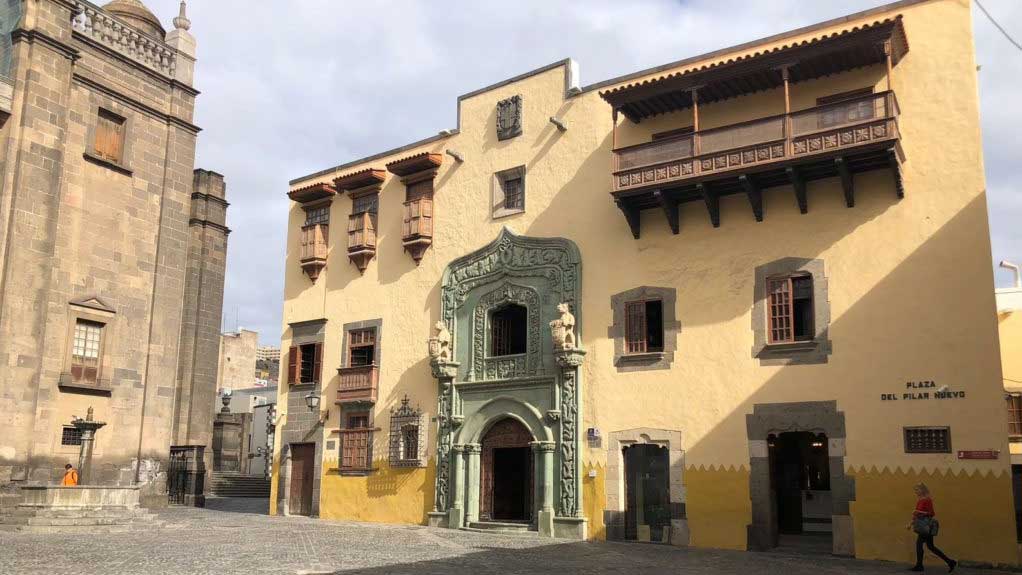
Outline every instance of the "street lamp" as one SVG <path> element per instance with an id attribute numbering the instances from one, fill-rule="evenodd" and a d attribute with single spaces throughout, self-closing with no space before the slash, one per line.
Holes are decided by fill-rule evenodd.
<path id="1" fill-rule="evenodd" d="M 313 392 L 311 392 L 304 396 L 305 403 L 310 411 L 315 411 L 318 407 L 320 403 L 321 398 Z"/>

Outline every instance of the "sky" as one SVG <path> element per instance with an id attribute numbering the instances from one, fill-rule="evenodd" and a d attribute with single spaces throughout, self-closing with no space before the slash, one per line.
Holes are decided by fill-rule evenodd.
<path id="1" fill-rule="evenodd" d="M 456 126 L 456 96 L 568 57 L 576 59 L 585 85 L 884 4 L 884 0 L 601 0 L 429 1 L 373 0 L 189 0 L 188 13 L 198 44 L 196 87 L 200 90 L 195 121 L 204 131 L 199 135 L 196 166 L 225 174 L 228 185 L 230 235 L 224 305 L 224 327 L 257 330 L 262 344 L 280 345 L 289 180 L 424 138 Z M 1015 134 L 1022 133 L 1022 113 L 1017 105 L 1022 72 L 1022 52 L 1005 39 L 976 7 L 973 14 L 979 70 L 982 123 L 996 285 L 1011 286 L 1013 275 L 995 267 L 1001 259 L 1022 260 L 1022 236 L 1016 223 L 1022 219 L 1022 196 L 1014 188 L 1020 160 Z M 1015 0 L 982 0 L 983 5 L 1016 40 L 1022 42 L 1022 2 Z M 143 0 L 169 28 L 180 0 Z"/>

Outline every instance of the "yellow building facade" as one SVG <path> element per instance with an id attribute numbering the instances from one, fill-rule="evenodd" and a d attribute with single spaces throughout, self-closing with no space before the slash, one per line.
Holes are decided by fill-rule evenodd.
<path id="1" fill-rule="evenodd" d="M 416 143 L 303 177 L 291 182 L 280 393 L 273 476 L 273 513 L 472 529 L 531 530 L 553 537 L 663 541 L 674 545 L 761 550 L 786 542 L 820 541 L 838 555 L 913 561 L 914 536 L 905 530 L 914 502 L 911 485 L 926 481 L 936 497 L 944 551 L 970 561 L 1018 564 L 994 305 L 970 5 L 962 0 L 907 1 L 585 87 L 579 86 L 574 61 L 559 62 L 458 98 L 458 128 Z"/>

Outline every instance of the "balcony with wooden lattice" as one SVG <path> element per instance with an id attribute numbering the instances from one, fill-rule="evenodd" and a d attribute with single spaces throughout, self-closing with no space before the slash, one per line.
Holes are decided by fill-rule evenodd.
<path id="1" fill-rule="evenodd" d="M 378 367 L 374 365 L 359 366 L 338 368 L 339 379 L 336 403 L 376 403 L 378 395 Z"/>
<path id="2" fill-rule="evenodd" d="M 417 263 L 421 260 L 424 252 L 432 244 L 433 232 L 433 201 L 431 197 L 422 197 L 415 200 L 404 202 L 404 214 L 402 224 L 402 241 L 405 250 L 409 252 Z"/>
<path id="3" fill-rule="evenodd" d="M 634 238 L 640 238 L 639 213 L 647 209 L 662 210 L 673 233 L 679 233 L 679 206 L 691 202 L 704 203 L 714 227 L 720 226 L 720 198 L 736 194 L 746 195 L 755 221 L 763 221 L 763 189 L 789 186 L 801 213 L 808 213 L 806 182 L 827 178 L 839 178 L 847 207 L 855 206 L 855 174 L 876 170 L 891 170 L 894 195 L 902 198 L 901 165 L 905 160 L 900 143 L 899 108 L 894 91 L 890 89 L 892 69 L 909 49 L 899 17 L 854 29 L 700 68 L 608 90 L 600 94 L 613 108 L 616 144 L 619 113 L 635 124 L 652 117 L 691 109 L 692 126 L 679 126 L 677 134 L 634 145 L 613 148 L 612 196 L 625 216 Z M 819 99 L 814 107 L 792 111 L 791 90 L 800 89 L 799 83 L 856 69 L 886 64 L 886 90 L 875 93 L 871 89 Z M 783 106 L 778 113 L 739 123 L 708 128 L 700 127 L 700 106 L 729 106 L 725 100 L 774 89 L 783 90 Z"/>
<path id="4" fill-rule="evenodd" d="M 368 211 L 349 215 L 348 226 L 348 251 L 349 259 L 356 264 L 360 272 L 364 272 L 370 260 L 375 256 L 377 247 L 376 222 L 376 214 Z"/>
<path id="5" fill-rule="evenodd" d="M 329 224 L 312 224 L 301 227 L 300 264 L 304 271 L 314 282 L 327 263 L 329 228 Z"/>
<path id="6" fill-rule="evenodd" d="M 434 179 L 442 163 L 443 155 L 438 153 L 422 152 L 387 164 L 387 170 L 400 177 L 406 188 L 406 200 L 403 204 L 402 233 L 402 242 L 404 248 L 418 265 L 426 251 L 432 243 L 433 235 L 433 209 Z"/>

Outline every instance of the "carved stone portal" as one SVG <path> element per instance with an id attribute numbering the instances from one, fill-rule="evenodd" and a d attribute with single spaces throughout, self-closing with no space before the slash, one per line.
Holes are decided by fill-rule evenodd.
<path id="1" fill-rule="evenodd" d="M 497 134 L 498 140 L 506 140 L 518 136 L 522 134 L 522 95 L 516 95 L 509 98 L 499 101 L 497 105 Z"/>

